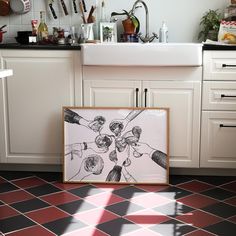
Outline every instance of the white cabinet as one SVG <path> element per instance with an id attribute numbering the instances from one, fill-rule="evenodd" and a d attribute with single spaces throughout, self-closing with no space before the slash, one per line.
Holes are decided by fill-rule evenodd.
<path id="1" fill-rule="evenodd" d="M 62 139 L 62 106 L 68 106 L 81 105 L 82 97 L 81 89 L 82 85 L 79 51 L 23 50 L 3 50 L 0 52 L 1 58 L 1 63 L 3 68 L 10 68 L 14 70 L 14 75 L 6 79 L 0 80 L 0 154 L 1 162 L 8 163 L 58 164 L 61 163 Z"/>
<path id="2" fill-rule="evenodd" d="M 199 153 L 200 131 L 201 94 L 201 79 L 202 67 L 187 67 L 177 68 L 168 67 L 164 68 L 152 67 L 146 68 L 128 67 L 107 67 L 83 66 L 84 106 L 95 106 L 100 107 L 104 106 L 129 107 L 139 106 L 146 107 L 170 107 L 170 166 L 175 167 L 199 167 Z"/>
<path id="3" fill-rule="evenodd" d="M 236 58 L 235 51 L 205 51 L 203 59 L 204 64 L 203 85 L 203 101 L 202 112 L 201 135 L 201 141 L 200 164 L 201 167 L 225 168 L 236 168 L 236 148 L 235 144 L 236 136 Z"/>

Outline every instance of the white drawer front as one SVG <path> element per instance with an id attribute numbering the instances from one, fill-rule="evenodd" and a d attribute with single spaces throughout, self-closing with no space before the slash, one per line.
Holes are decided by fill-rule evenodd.
<path id="1" fill-rule="evenodd" d="M 236 51 L 205 51 L 204 54 L 204 60 L 203 58 L 204 64 L 204 70 L 203 79 L 206 80 L 235 80 L 236 82 Z"/>
<path id="2" fill-rule="evenodd" d="M 203 110 L 229 110 L 236 111 L 236 81 L 234 82 L 229 82 L 223 81 L 225 82 L 215 81 L 204 81 L 203 84 Z"/>
<path id="3" fill-rule="evenodd" d="M 201 151 L 200 166 L 203 167 L 230 168 L 236 168 L 236 112 L 220 112 L 205 111 L 202 113 L 201 142 Z"/>

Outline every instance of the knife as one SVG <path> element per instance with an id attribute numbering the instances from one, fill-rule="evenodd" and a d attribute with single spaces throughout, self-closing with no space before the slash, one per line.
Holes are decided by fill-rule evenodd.
<path id="1" fill-rule="evenodd" d="M 57 19 L 57 16 L 53 7 L 53 4 L 54 0 L 48 0 L 48 4 L 54 19 Z"/>
<path id="2" fill-rule="evenodd" d="M 65 15 L 68 15 L 67 7 L 66 6 L 64 0 L 60 0 L 62 7 L 64 11 Z"/>
<path id="3" fill-rule="evenodd" d="M 86 24 L 87 23 L 86 20 L 84 12 L 83 6 L 81 1 L 79 1 L 79 6 L 82 16 L 83 23 Z"/>
<path id="4" fill-rule="evenodd" d="M 76 0 L 73 0 L 73 4 L 74 12 L 77 13 L 78 13 L 77 9 Z"/>

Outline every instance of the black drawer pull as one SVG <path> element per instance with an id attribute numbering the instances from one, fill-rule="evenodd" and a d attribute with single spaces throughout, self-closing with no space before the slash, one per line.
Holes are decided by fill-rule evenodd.
<path id="1" fill-rule="evenodd" d="M 147 95 L 148 89 L 146 87 L 144 90 L 145 101 L 144 104 L 146 108 L 147 106 Z"/>
<path id="2" fill-rule="evenodd" d="M 236 128 L 236 125 L 228 125 L 220 124 L 220 127 L 223 128 Z"/>
<path id="3" fill-rule="evenodd" d="M 136 107 L 138 107 L 138 100 L 139 88 L 136 88 Z"/>
<path id="4" fill-rule="evenodd" d="M 228 97 L 235 98 L 236 96 L 236 95 L 229 95 L 221 94 L 221 98 Z"/>
<path id="5" fill-rule="evenodd" d="M 222 64 L 222 67 L 236 67 L 236 65 L 234 65 Z"/>

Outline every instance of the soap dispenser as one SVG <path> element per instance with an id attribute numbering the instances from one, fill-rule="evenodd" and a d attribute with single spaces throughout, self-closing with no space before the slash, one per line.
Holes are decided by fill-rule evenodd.
<path id="1" fill-rule="evenodd" d="M 168 41 L 168 29 L 166 24 L 164 20 L 162 23 L 162 27 L 160 28 L 159 35 L 159 42 L 163 43 L 167 43 Z"/>

